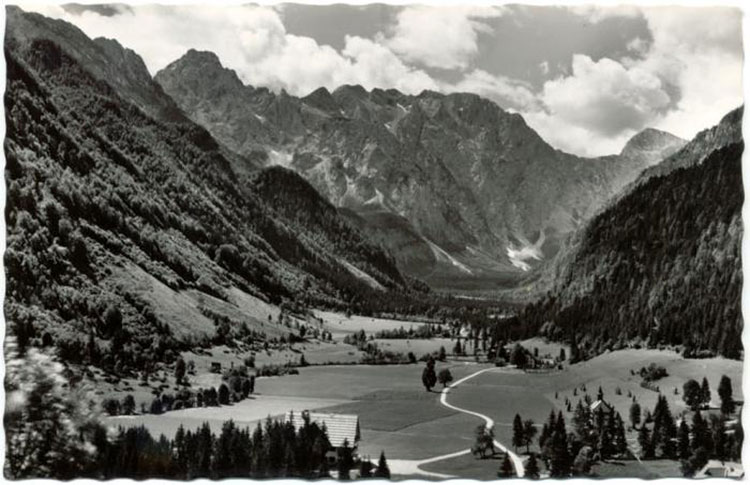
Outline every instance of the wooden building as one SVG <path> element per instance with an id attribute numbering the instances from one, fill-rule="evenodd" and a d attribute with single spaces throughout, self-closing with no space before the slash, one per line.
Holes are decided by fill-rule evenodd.
<path id="1" fill-rule="evenodd" d="M 316 423 L 319 427 L 325 426 L 331 447 L 327 454 L 330 463 L 335 462 L 341 448 L 343 448 L 345 440 L 352 452 L 353 457 L 357 455 L 358 448 L 361 437 L 359 419 L 357 415 L 348 414 L 320 413 L 305 411 L 290 411 L 285 417 L 285 421 L 290 422 L 298 432 L 304 425 L 304 414 L 308 415 L 311 423 Z"/>

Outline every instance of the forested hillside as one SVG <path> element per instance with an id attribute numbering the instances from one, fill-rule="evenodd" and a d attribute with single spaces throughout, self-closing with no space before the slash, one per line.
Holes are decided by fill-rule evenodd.
<path id="1" fill-rule="evenodd" d="M 157 121 L 120 96 L 114 87 L 90 72 L 55 42 L 40 34 L 32 39 L 10 33 L 6 39 L 7 89 L 5 96 L 7 135 L 5 143 L 7 192 L 6 321 L 21 344 L 54 345 L 65 361 L 98 363 L 107 368 L 139 368 L 157 360 L 170 360 L 176 348 L 211 342 L 217 319 L 230 322 L 232 333 L 258 332 L 259 339 L 278 336 L 282 330 L 265 321 L 271 316 L 271 303 L 306 303 L 324 307 L 360 309 L 378 299 L 390 301 L 389 292 L 407 293 L 404 282 L 388 254 L 368 242 L 300 177 L 291 172 L 283 174 L 284 193 L 276 190 L 278 173 L 259 173 L 254 184 L 241 184 L 221 148 L 204 129 L 188 121 Z M 283 199 L 285 194 L 306 201 L 296 214 Z"/>
<path id="2" fill-rule="evenodd" d="M 538 332 L 558 340 L 568 340 L 576 344 L 580 357 L 632 344 L 681 346 L 686 355 L 706 355 L 714 352 L 734 359 L 742 356 L 742 328 L 741 305 L 742 272 L 740 257 L 742 230 L 741 211 L 743 200 L 741 161 L 743 146 L 742 142 L 730 142 L 708 155 L 680 165 L 665 173 L 650 175 L 638 183 L 616 203 L 595 217 L 574 243 L 574 247 L 557 271 L 555 289 L 540 302 L 527 307 L 520 317 L 530 332 Z M 723 121 L 738 128 L 742 118 L 740 110 Z M 700 151 L 698 146 L 687 146 L 689 156 Z M 703 144 L 704 133 L 696 139 Z"/>

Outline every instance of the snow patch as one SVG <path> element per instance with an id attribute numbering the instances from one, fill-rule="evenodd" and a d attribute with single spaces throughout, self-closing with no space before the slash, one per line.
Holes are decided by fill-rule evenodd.
<path id="1" fill-rule="evenodd" d="M 542 259 L 542 254 L 539 248 L 532 246 L 524 246 L 516 250 L 513 246 L 508 246 L 506 250 L 508 257 L 513 265 L 525 272 L 530 270 L 532 268 L 526 261 L 533 259 L 538 261 Z"/>
<path id="2" fill-rule="evenodd" d="M 271 149 L 268 154 L 269 158 L 269 165 L 278 165 L 287 168 L 291 167 L 293 155 L 288 152 L 284 152 Z"/>
<path id="3" fill-rule="evenodd" d="M 386 207 L 385 202 L 385 198 L 383 194 L 380 190 L 376 188 L 375 191 L 375 195 L 370 199 L 365 202 L 365 205 L 379 205 L 385 208 Z"/>

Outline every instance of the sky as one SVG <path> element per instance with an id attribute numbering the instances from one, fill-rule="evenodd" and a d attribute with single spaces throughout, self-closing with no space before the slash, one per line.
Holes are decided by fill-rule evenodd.
<path id="1" fill-rule="evenodd" d="M 687 139 L 718 122 L 725 113 L 742 104 L 742 53 L 741 10 L 730 7 L 464 5 L 460 6 L 338 5 L 230 5 L 210 6 L 166 5 L 22 5 L 23 8 L 74 23 L 91 37 L 111 37 L 140 54 L 153 75 L 192 48 L 216 52 L 224 66 L 235 70 L 245 83 L 303 96 L 323 85 L 332 90 L 343 84 L 359 84 L 367 88 L 395 88 L 413 95 L 426 89 L 444 92 L 467 91 L 485 96 L 507 110 L 521 113 L 531 127 L 556 148 L 587 157 L 618 153 L 629 138 L 646 127 L 662 129 Z"/>

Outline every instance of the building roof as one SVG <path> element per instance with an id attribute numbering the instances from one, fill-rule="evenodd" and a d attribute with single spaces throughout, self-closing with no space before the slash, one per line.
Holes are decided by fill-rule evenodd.
<path id="1" fill-rule="evenodd" d="M 342 447 L 345 439 L 347 440 L 350 447 L 356 446 L 360 439 L 359 419 L 357 415 L 328 413 L 322 413 L 308 412 L 311 422 L 321 426 L 325 424 L 329 441 L 333 447 Z M 302 415 L 305 411 L 290 411 L 285 417 L 285 421 L 290 421 L 297 431 L 305 424 Z"/>
<path id="2" fill-rule="evenodd" d="M 741 464 L 733 462 L 722 462 L 718 460 L 709 460 L 702 470 L 696 475 L 696 478 L 714 477 L 721 478 L 740 478 L 744 477 L 744 470 Z"/>
<path id="3" fill-rule="evenodd" d="M 593 402 L 590 406 L 590 410 L 594 412 L 599 410 L 600 409 L 605 412 L 609 412 L 612 409 L 610 405 L 603 400 L 598 400 Z"/>

